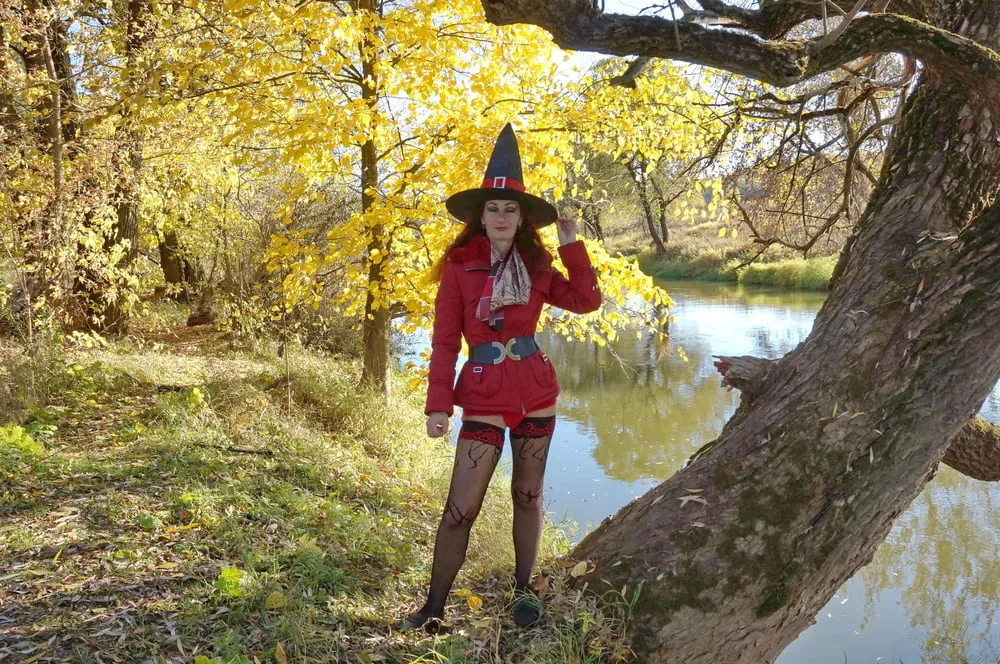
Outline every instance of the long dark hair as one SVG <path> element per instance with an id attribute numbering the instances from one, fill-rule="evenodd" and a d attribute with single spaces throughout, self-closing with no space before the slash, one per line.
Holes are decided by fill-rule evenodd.
<path id="1" fill-rule="evenodd" d="M 540 236 L 536 227 L 522 205 L 521 210 L 522 222 L 515 233 L 514 242 L 517 247 L 530 275 L 534 277 L 540 267 L 546 252 Z M 434 281 L 440 281 L 448 257 L 455 249 L 466 246 L 474 237 L 487 234 L 481 220 L 486 201 L 482 201 L 477 207 L 471 221 L 466 223 L 462 230 L 449 246 L 442 257 L 433 265 L 432 276 Z"/>

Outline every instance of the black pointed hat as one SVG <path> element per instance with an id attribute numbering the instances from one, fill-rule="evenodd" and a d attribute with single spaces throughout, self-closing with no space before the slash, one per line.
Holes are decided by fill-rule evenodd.
<path id="1" fill-rule="evenodd" d="M 479 188 L 465 190 L 454 194 L 446 200 L 446 207 L 453 216 L 466 223 L 472 222 L 476 214 L 480 213 L 482 204 L 489 200 L 515 200 L 520 203 L 523 215 L 537 227 L 545 226 L 555 221 L 558 215 L 556 208 L 546 201 L 525 191 L 521 161 L 516 137 L 512 126 L 508 123 L 501 132 L 496 142 L 486 170 L 484 181 Z"/>

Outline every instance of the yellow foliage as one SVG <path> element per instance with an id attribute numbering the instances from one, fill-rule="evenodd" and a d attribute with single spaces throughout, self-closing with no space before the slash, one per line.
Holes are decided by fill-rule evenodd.
<path id="1" fill-rule="evenodd" d="M 429 271 L 459 230 L 442 205 L 451 192 L 479 185 L 495 136 L 507 121 L 517 128 L 529 191 L 558 202 L 566 194 L 588 196 L 584 155 L 642 155 L 649 170 L 663 160 L 686 161 L 700 155 L 719 132 L 690 73 L 665 61 L 652 64 L 633 90 L 608 84 L 622 63 L 610 58 L 586 72 L 576 70 L 545 32 L 529 25 L 498 28 L 485 22 L 479 0 L 416 0 L 406 3 L 379 3 L 379 13 L 363 11 L 357 3 L 290 3 L 283 0 L 186 0 L 155 6 L 150 21 L 158 35 L 142 62 L 146 88 L 132 100 L 143 121 L 146 157 L 142 206 L 148 252 L 166 230 L 183 229 L 186 241 L 226 260 L 250 245 L 262 211 L 253 208 L 254 186 L 265 186 L 276 209 L 265 211 L 282 230 L 273 234 L 262 263 L 279 284 L 280 301 L 268 314 L 277 319 L 296 307 L 329 307 L 358 318 L 387 307 L 406 314 L 401 325 L 410 332 L 429 324 L 435 288 Z M 607 304 L 600 312 L 579 318 L 550 313 L 542 320 L 561 334 L 602 344 L 615 340 L 622 329 L 636 322 L 662 330 L 671 300 L 628 260 L 609 255 L 599 243 L 587 241 Z M 51 196 L 42 169 L 27 170 L 0 190 L 0 212 L 17 207 L 25 218 Z M 328 196 L 363 202 L 323 234 L 291 224 L 300 209 Z M 116 108 L 126 99 L 121 76 L 111 67 L 94 67 L 87 82 L 94 108 Z M 726 214 L 717 205 L 722 182 L 708 180 L 673 206 L 679 218 Z M 113 58 L 121 46 L 95 26 L 80 26 L 81 58 Z M 98 253 L 104 245 L 100 223 L 112 221 L 106 205 L 76 241 Z M 107 138 L 121 119 L 112 114 L 92 120 L 91 135 Z M 71 175 L 82 182 L 93 169 L 82 161 Z M 543 235 L 554 254 L 555 232 L 549 228 Z"/>

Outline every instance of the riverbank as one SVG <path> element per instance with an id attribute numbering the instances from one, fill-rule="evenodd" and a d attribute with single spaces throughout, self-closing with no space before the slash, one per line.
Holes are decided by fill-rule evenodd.
<path id="1" fill-rule="evenodd" d="M 764 286 L 795 290 L 825 291 L 834 270 L 838 256 L 834 255 L 810 259 L 790 258 L 768 262 L 757 262 L 737 268 L 741 261 L 736 258 L 729 258 L 721 262 L 714 257 L 697 257 L 693 259 L 657 257 L 653 252 L 643 252 L 636 257 L 642 271 L 658 280 L 669 281 L 687 280 L 738 283 L 746 285 Z"/>
<path id="2" fill-rule="evenodd" d="M 546 604 L 545 624 L 531 630 L 516 630 L 508 616 L 511 558 L 508 480 L 498 472 L 474 531 L 469 557 L 449 603 L 449 635 L 398 634 L 395 622 L 419 604 L 429 572 L 429 557 L 452 462 L 451 444 L 423 436 L 422 396 L 398 380 L 390 401 L 357 391 L 357 362 L 296 349 L 281 358 L 269 344 L 243 345 L 212 328 L 183 326 L 184 311 L 164 308 L 156 320 L 139 320 L 134 335 L 115 341 L 83 336 L 29 352 L 7 342 L 0 349 L 0 652 L 16 661 L 231 662 L 505 662 L 629 661 L 622 635 L 629 609 L 615 592 L 599 600 L 564 591 L 574 563 L 559 558 L 569 545 L 554 528 L 545 532 L 538 588 Z"/>

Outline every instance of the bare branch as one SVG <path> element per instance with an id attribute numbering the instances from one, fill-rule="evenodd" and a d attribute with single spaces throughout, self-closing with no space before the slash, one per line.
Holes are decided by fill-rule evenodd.
<path id="1" fill-rule="evenodd" d="M 823 37 L 817 44 L 817 48 L 821 49 L 831 44 L 845 32 L 850 22 L 854 19 L 865 4 L 867 0 L 859 0 L 851 11 L 833 31 Z"/>

